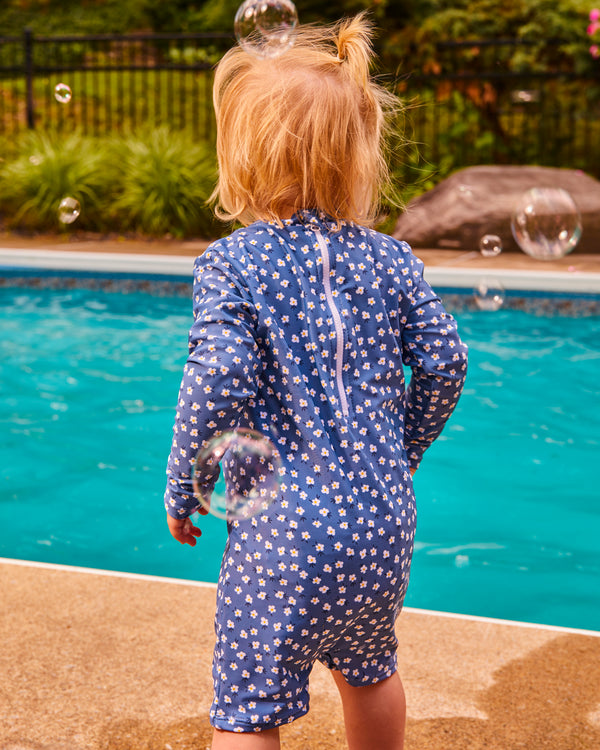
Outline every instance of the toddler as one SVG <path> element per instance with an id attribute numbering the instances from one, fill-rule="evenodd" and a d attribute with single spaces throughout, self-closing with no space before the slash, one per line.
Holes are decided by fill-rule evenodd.
<path id="1" fill-rule="evenodd" d="M 214 196 L 220 218 L 237 221 L 244 227 L 213 243 L 194 265 L 194 317 L 178 403 L 165 499 L 169 528 L 176 540 L 194 546 L 200 533 L 188 517 L 199 506 L 192 489 L 191 472 L 196 455 L 215 435 L 238 428 L 254 429 L 273 440 L 281 461 L 279 495 L 268 511 L 248 520 L 231 520 L 218 583 L 213 670 L 214 694 L 210 717 L 214 729 L 213 750 L 279 748 L 279 728 L 309 711 L 308 678 L 316 660 L 329 667 L 342 697 L 349 750 L 401 750 L 404 741 L 405 701 L 396 663 L 395 625 L 408 585 L 416 517 L 412 478 L 425 450 L 440 433 L 455 406 L 465 379 L 467 356 L 453 320 L 423 277 L 423 266 L 406 244 L 371 229 L 387 179 L 384 144 L 393 98 L 370 78 L 371 28 L 364 14 L 327 28 L 300 27 L 294 46 L 276 58 L 261 58 L 236 47 L 217 66 L 214 88 L 219 176 Z M 412 368 L 412 378 L 406 387 L 402 363 Z M 209 495 L 216 478 L 207 477 L 203 490 Z"/>

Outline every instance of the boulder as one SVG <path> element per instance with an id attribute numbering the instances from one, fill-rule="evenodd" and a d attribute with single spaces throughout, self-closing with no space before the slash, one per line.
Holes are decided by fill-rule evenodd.
<path id="1" fill-rule="evenodd" d="M 471 167 L 458 171 L 431 190 L 411 201 L 397 221 L 393 236 L 406 241 L 416 248 L 438 248 L 476 250 L 483 235 L 494 234 L 500 237 L 505 251 L 522 252 L 511 234 L 511 218 L 516 202 L 531 188 L 557 187 L 566 190 L 572 197 L 581 215 L 583 232 L 574 252 L 587 253 L 600 253 L 600 182 L 579 170 L 529 166 L 490 166 Z"/>

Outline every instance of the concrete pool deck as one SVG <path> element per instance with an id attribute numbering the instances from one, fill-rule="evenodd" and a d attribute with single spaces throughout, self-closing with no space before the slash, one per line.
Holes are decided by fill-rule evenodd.
<path id="1" fill-rule="evenodd" d="M 1 617 L 0 750 L 204 750 L 210 746 L 211 731 L 207 717 L 211 694 L 210 666 L 213 641 L 214 585 L 6 560 L 0 560 Z M 406 609 L 397 621 L 400 672 L 407 692 L 408 716 L 406 750 L 546 750 L 593 750 L 600 747 L 600 638 L 597 634 L 432 613 Z M 345 746 L 341 706 L 327 669 L 317 664 L 311 680 L 311 709 L 308 715 L 282 730 L 283 747 L 289 750 L 342 750 Z"/>
<path id="2" fill-rule="evenodd" d="M 214 585 L 0 559 L 0 750 L 204 750 L 211 745 L 207 715 L 212 690 L 210 668 L 213 640 Z M 399 666 L 407 694 L 408 710 L 407 750 L 594 750 L 600 747 L 600 634 L 406 609 L 398 620 Z M 118 268 L 144 272 L 147 258 L 155 257 L 155 274 L 168 267 L 186 273 L 192 259 L 206 247 L 204 242 L 65 241 L 57 238 L 19 238 L 0 235 L 0 265 L 49 263 L 51 268 L 71 268 L 81 260 L 85 267 L 109 268 L 110 255 L 119 255 Z M 417 250 L 429 270 L 466 287 L 477 274 L 498 273 L 509 287 L 525 278 L 528 287 L 538 279 L 542 288 L 600 291 L 600 255 L 571 255 L 559 261 L 538 262 L 522 254 L 506 254 L 486 260 L 476 252 Z M 282 730 L 284 750 L 344 750 L 341 705 L 326 669 L 316 666 L 311 683 L 311 710 L 307 716 Z"/>

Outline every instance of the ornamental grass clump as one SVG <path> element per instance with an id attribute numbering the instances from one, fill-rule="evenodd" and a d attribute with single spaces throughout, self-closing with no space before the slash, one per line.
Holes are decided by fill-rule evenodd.
<path id="1" fill-rule="evenodd" d="M 84 231 L 101 233 L 134 234 L 147 237 L 208 238 L 221 235 L 222 227 L 207 204 L 216 180 L 216 160 L 208 146 L 194 141 L 190 136 L 163 127 L 136 135 L 102 139 L 73 134 L 67 136 L 45 133 L 28 133 L 4 150 L 5 158 L 0 165 L 0 222 L 8 230 L 36 232 L 73 232 Z M 69 224 L 61 222 L 59 206 L 66 197 L 79 203 L 79 213 Z"/>
<path id="2" fill-rule="evenodd" d="M 82 206 L 77 228 L 100 232 L 107 228 L 103 206 L 109 187 L 104 166 L 109 160 L 106 148 L 101 142 L 75 134 L 64 136 L 46 134 L 28 133 L 18 141 L 12 155 L 0 168 L 0 214 L 5 228 L 35 231 L 57 231 L 65 228 L 59 220 L 59 206 L 62 200 L 69 197 L 77 201 Z"/>
<path id="3" fill-rule="evenodd" d="M 207 203 L 216 179 L 215 158 L 206 145 L 194 141 L 189 137 L 162 127 L 137 137 L 130 137 L 113 143 L 113 148 L 119 173 L 111 213 L 122 229 L 152 236 L 163 236 L 167 234 L 180 238 L 194 236 L 210 237 L 222 231 Z"/>

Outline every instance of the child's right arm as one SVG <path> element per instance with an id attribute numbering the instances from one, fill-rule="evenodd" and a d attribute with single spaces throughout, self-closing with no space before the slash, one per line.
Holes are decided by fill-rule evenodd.
<path id="1" fill-rule="evenodd" d="M 193 494 L 192 469 L 197 453 L 216 435 L 235 428 L 248 398 L 256 393 L 259 367 L 258 348 L 255 338 L 256 312 L 241 283 L 226 260 L 216 251 L 208 250 L 195 263 L 193 296 L 194 320 L 189 336 L 189 353 L 180 388 L 171 450 L 167 467 L 167 485 L 165 495 L 165 508 L 172 518 L 184 519 L 197 508 L 198 503 Z M 217 478 L 206 478 L 205 490 L 209 493 Z"/>

